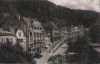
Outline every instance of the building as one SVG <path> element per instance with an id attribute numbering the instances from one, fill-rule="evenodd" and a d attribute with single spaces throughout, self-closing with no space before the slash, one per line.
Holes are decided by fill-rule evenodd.
<path id="1" fill-rule="evenodd" d="M 84 36 L 85 34 L 89 29 L 86 27 L 81 25 L 75 26 L 72 25 L 70 28 L 70 30 L 69 34 L 71 35 L 75 35 Z"/>
<path id="2" fill-rule="evenodd" d="M 44 35 L 45 31 L 41 23 L 36 19 L 32 19 L 32 26 L 33 30 L 34 34 L 33 32 L 34 40 L 34 45 L 33 43 L 34 50 L 38 52 L 39 53 L 43 52 L 44 50 L 45 52 L 45 48 Z"/>
<path id="3" fill-rule="evenodd" d="M 18 42 L 20 46 L 21 44 L 21 46 L 23 49 L 24 52 L 25 50 L 26 52 L 27 48 L 26 44 L 27 46 L 26 42 L 26 38 L 23 31 L 20 29 L 18 29 L 16 33 L 17 44 Z"/>
<path id="4" fill-rule="evenodd" d="M 48 26 L 46 26 L 45 29 L 46 29 L 46 33 L 50 35 L 48 35 L 50 38 L 51 43 L 55 42 L 55 41 L 59 40 L 59 31 L 58 27 Z"/>
<path id="5" fill-rule="evenodd" d="M 53 41 L 56 41 L 60 39 L 59 30 L 59 28 L 57 27 L 53 27 L 52 31 L 52 35 Z"/>
<path id="6" fill-rule="evenodd" d="M 46 48 L 46 46 L 44 40 L 45 40 L 44 35 L 45 31 L 43 26 L 42 25 L 39 21 L 38 19 L 34 19 L 26 17 L 23 17 L 25 21 L 26 21 L 28 26 L 27 25 L 28 31 L 27 29 L 28 33 L 27 31 L 28 35 L 28 37 L 27 35 L 28 39 L 29 53 L 34 53 L 32 54 L 36 53 L 40 53 L 43 52 Z"/>
<path id="7" fill-rule="evenodd" d="M 62 38 L 66 37 L 68 34 L 68 30 L 66 26 L 55 27 L 51 26 L 47 26 L 46 28 L 48 29 L 46 29 L 47 33 L 51 34 L 49 35 L 50 37 L 51 44 L 52 43 L 61 39 Z"/>
<path id="8" fill-rule="evenodd" d="M 61 39 L 65 37 L 67 37 L 68 33 L 68 31 L 67 27 L 59 27 L 59 34 Z"/>
<path id="9" fill-rule="evenodd" d="M 13 33 L 6 31 L 1 28 L 0 29 L 0 43 L 5 44 L 9 43 L 8 42 L 13 44 L 11 45 L 15 45 L 16 43 L 16 37 Z"/>
<path id="10" fill-rule="evenodd" d="M 51 44 L 50 37 L 50 33 L 45 33 L 44 42 L 45 42 L 46 50 Z"/>
<path id="11" fill-rule="evenodd" d="M 79 34 L 80 30 L 78 26 L 71 25 L 69 29 L 69 35 L 72 35 Z"/>

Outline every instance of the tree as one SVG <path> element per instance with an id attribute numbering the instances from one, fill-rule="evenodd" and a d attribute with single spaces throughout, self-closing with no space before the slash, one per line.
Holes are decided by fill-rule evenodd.
<path id="1" fill-rule="evenodd" d="M 59 54 L 54 56 L 53 56 L 48 59 L 48 63 L 51 64 L 65 64 L 66 62 L 65 56 Z"/>
<path id="2" fill-rule="evenodd" d="M 68 51 L 67 49 L 66 56 L 70 59 L 70 63 L 69 64 L 73 62 L 77 63 L 78 64 L 98 64 L 100 59 L 97 57 L 100 56 L 100 54 L 92 48 L 89 44 L 90 41 L 89 41 L 88 37 L 84 36 L 85 37 L 80 37 L 78 36 L 75 42 L 69 42 L 68 46 L 69 45 Z"/>
<path id="3" fill-rule="evenodd" d="M 91 41 L 94 43 L 100 43 L 100 19 L 92 25 L 90 27 L 90 32 L 89 33 L 91 34 L 89 34 L 91 38 Z"/>

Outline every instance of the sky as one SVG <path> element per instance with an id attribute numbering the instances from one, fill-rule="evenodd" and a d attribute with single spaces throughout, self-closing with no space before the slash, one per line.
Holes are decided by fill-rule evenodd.
<path id="1" fill-rule="evenodd" d="M 56 4 L 56 5 L 60 5 L 66 7 L 73 9 L 77 9 L 90 10 L 98 12 L 100 12 L 100 0 L 48 0 L 50 1 Z"/>

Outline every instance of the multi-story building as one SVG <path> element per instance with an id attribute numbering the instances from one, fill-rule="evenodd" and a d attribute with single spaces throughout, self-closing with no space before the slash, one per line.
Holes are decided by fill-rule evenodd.
<path id="1" fill-rule="evenodd" d="M 51 43 L 52 43 L 58 40 L 59 38 L 59 31 L 58 27 L 49 26 L 45 26 L 47 27 L 45 28 L 47 33 L 49 34 L 50 39 Z"/>
<path id="2" fill-rule="evenodd" d="M 62 38 L 66 37 L 68 35 L 68 31 L 67 27 L 61 27 L 63 26 L 59 27 L 47 26 L 47 31 L 50 35 L 49 34 L 50 38 L 51 43 L 52 43 L 61 39 Z"/>
<path id="3" fill-rule="evenodd" d="M 4 44 L 11 43 L 13 44 L 11 45 L 15 45 L 16 43 L 16 37 L 13 33 L 6 31 L 1 28 L 0 29 L 0 43 Z"/>
<path id="4" fill-rule="evenodd" d="M 30 18 L 24 17 L 24 20 L 27 22 L 28 26 L 28 31 L 27 29 L 28 33 L 28 41 L 29 45 L 28 43 L 29 47 L 29 52 L 32 53 L 39 53 L 43 52 L 46 48 L 46 45 L 44 39 L 45 41 L 44 35 L 45 31 L 42 25 L 39 21 L 40 20 Z"/>
<path id="5" fill-rule="evenodd" d="M 32 24 L 33 34 L 34 38 L 33 49 L 39 53 L 40 53 L 45 50 L 45 46 L 44 37 L 44 29 L 41 23 L 36 19 L 32 19 Z"/>

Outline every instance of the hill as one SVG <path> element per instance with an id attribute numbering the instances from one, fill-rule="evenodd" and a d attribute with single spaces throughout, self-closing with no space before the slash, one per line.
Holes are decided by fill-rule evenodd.
<path id="1" fill-rule="evenodd" d="M 18 17 L 16 20 L 17 15 L 20 14 L 22 16 L 30 17 L 34 18 L 38 18 L 43 25 L 46 25 L 46 23 L 53 22 L 56 26 L 56 24 L 59 25 L 66 25 L 64 26 L 71 24 L 77 25 L 81 24 L 87 26 L 89 26 L 97 21 L 100 13 L 95 12 L 87 10 L 75 10 L 59 6 L 55 5 L 55 4 L 50 2 L 47 0 L 6 0 L 6 2 L 2 0 L 1 1 L 2 4 L 0 4 L 1 5 L 0 10 L 1 12 L 0 13 L 1 17 L 0 15 L 0 20 L 6 17 L 10 17 L 14 19 L 13 21 L 11 18 L 11 21 L 8 21 L 14 24 L 15 22 L 15 25 L 18 20 Z M 7 20 L 2 20 L 0 24 L 2 24 L 4 21 L 7 22 Z"/>

